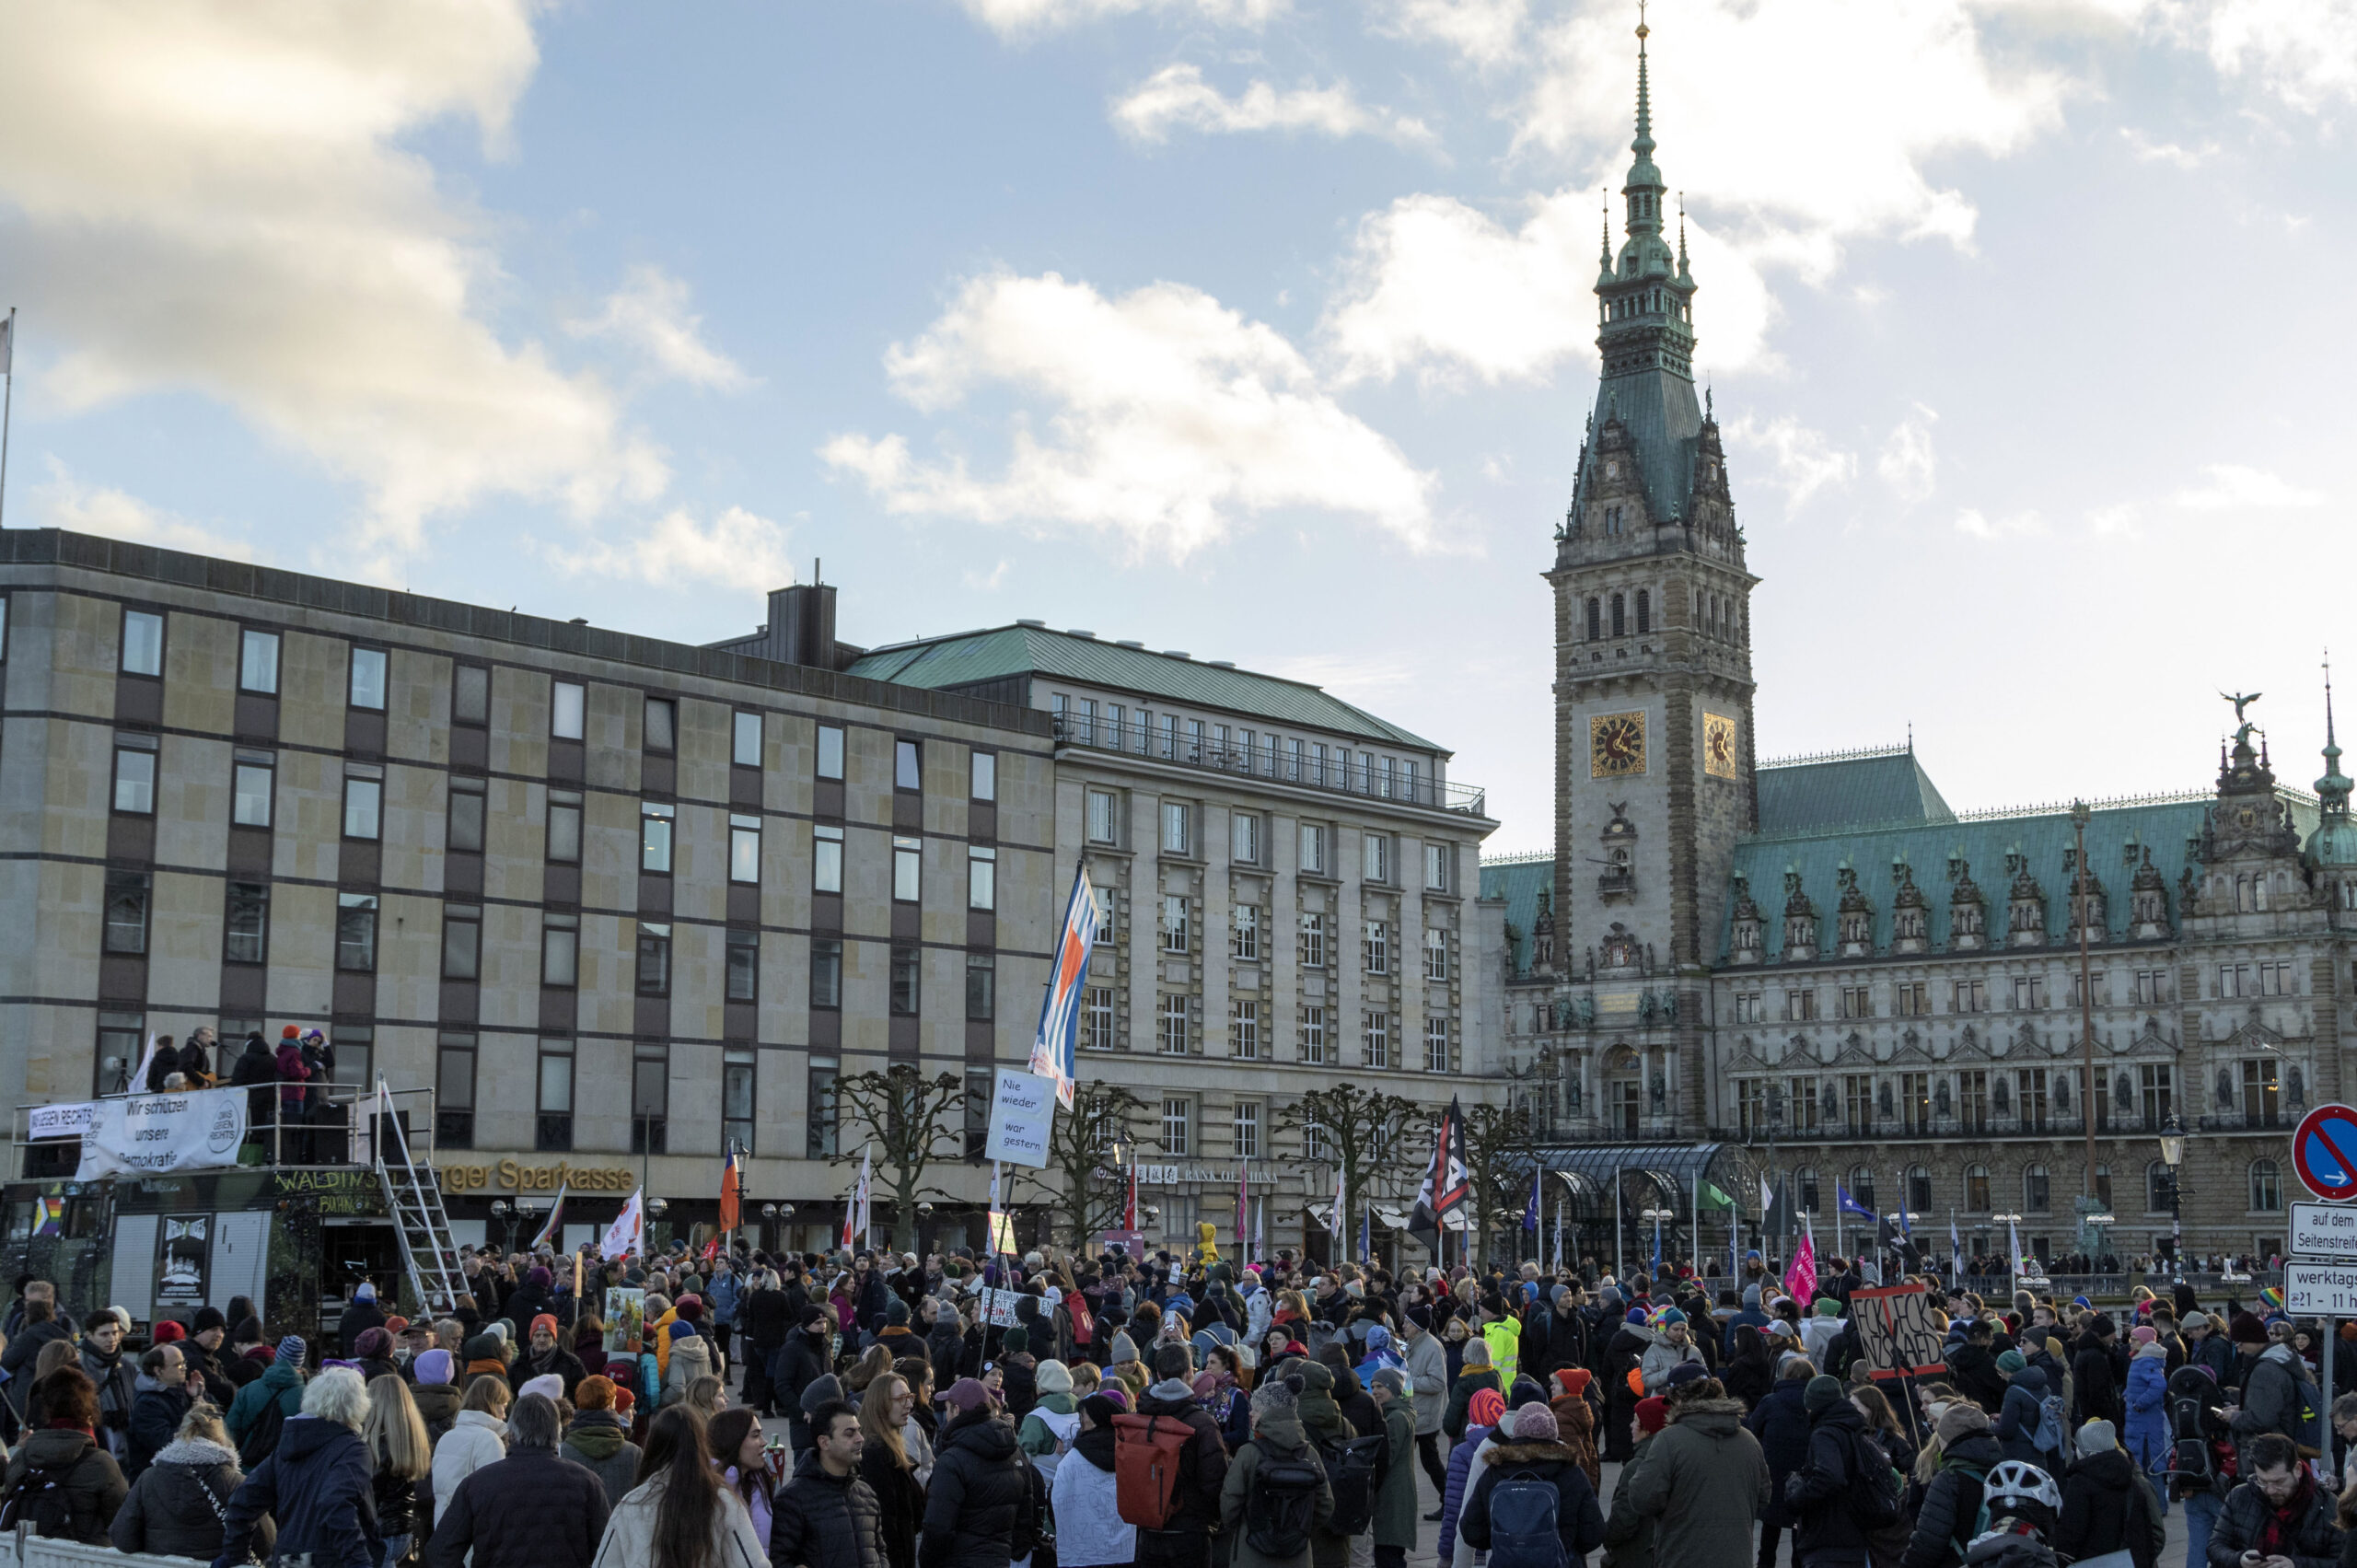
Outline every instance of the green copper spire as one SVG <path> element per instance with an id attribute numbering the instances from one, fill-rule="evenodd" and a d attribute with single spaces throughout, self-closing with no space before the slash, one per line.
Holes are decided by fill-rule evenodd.
<path id="1" fill-rule="evenodd" d="M 2320 866 L 2357 866 L 2357 821 L 2351 821 L 2350 805 L 2353 786 L 2351 779 L 2342 773 L 2339 762 L 2343 751 L 2337 744 L 2331 703 L 2328 657 L 2325 681 L 2328 737 L 2323 753 L 2327 765 L 2325 774 L 2315 783 L 2320 807 L 2318 826 L 2309 836 L 2305 847 L 2311 863 Z"/>
<path id="2" fill-rule="evenodd" d="M 1635 33 L 1640 42 L 1639 73 L 1636 120 L 1636 136 L 1631 146 L 1642 158 L 1648 158 L 1655 146 L 1651 135 L 1648 78 L 1645 44 L 1650 29 L 1643 20 L 1644 4 L 1640 0 L 1641 20 Z"/>

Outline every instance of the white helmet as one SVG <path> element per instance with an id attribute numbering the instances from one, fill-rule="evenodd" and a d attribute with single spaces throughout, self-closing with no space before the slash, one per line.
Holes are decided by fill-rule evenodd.
<path id="1" fill-rule="evenodd" d="M 2004 1460 L 1988 1471 L 1983 1485 L 1983 1498 L 1991 1514 L 2018 1512 L 2018 1506 L 2009 1508 L 2003 1505 L 2033 1501 L 2058 1514 L 2062 1501 L 2050 1474 L 2036 1466 L 2018 1460 Z"/>

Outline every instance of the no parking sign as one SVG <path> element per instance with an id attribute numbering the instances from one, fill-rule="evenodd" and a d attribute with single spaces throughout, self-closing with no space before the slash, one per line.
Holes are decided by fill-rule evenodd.
<path id="1" fill-rule="evenodd" d="M 2316 1107 L 2302 1120 L 2293 1137 L 2293 1166 L 2301 1179 L 2316 1197 L 2338 1202 L 2357 1198 L 2357 1109 L 2336 1103 Z"/>

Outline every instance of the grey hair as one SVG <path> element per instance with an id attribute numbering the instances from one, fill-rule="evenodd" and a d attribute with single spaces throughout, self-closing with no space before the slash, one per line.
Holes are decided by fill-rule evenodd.
<path id="1" fill-rule="evenodd" d="M 555 1404 L 544 1395 L 536 1393 L 523 1396 L 517 1402 L 506 1417 L 509 1442 L 512 1448 L 556 1449 L 560 1439 L 562 1425 L 560 1413 Z"/>
<path id="2" fill-rule="evenodd" d="M 306 1385 L 301 1404 L 301 1413 L 343 1424 L 357 1434 L 363 1429 L 370 1408 L 370 1398 L 361 1375 L 351 1367 L 329 1367 Z"/>

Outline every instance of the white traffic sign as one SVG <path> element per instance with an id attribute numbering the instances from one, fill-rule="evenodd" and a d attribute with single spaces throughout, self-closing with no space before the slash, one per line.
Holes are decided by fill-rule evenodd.
<path id="1" fill-rule="evenodd" d="M 2295 1202 L 2291 1205 L 2290 1252 L 2298 1258 L 2357 1262 L 2357 1205 L 2318 1202 Z"/>
<path id="2" fill-rule="evenodd" d="M 2357 1316 L 2357 1265 L 2288 1261 L 2285 1266 L 2284 1308 L 2288 1313 L 2341 1317 Z"/>

